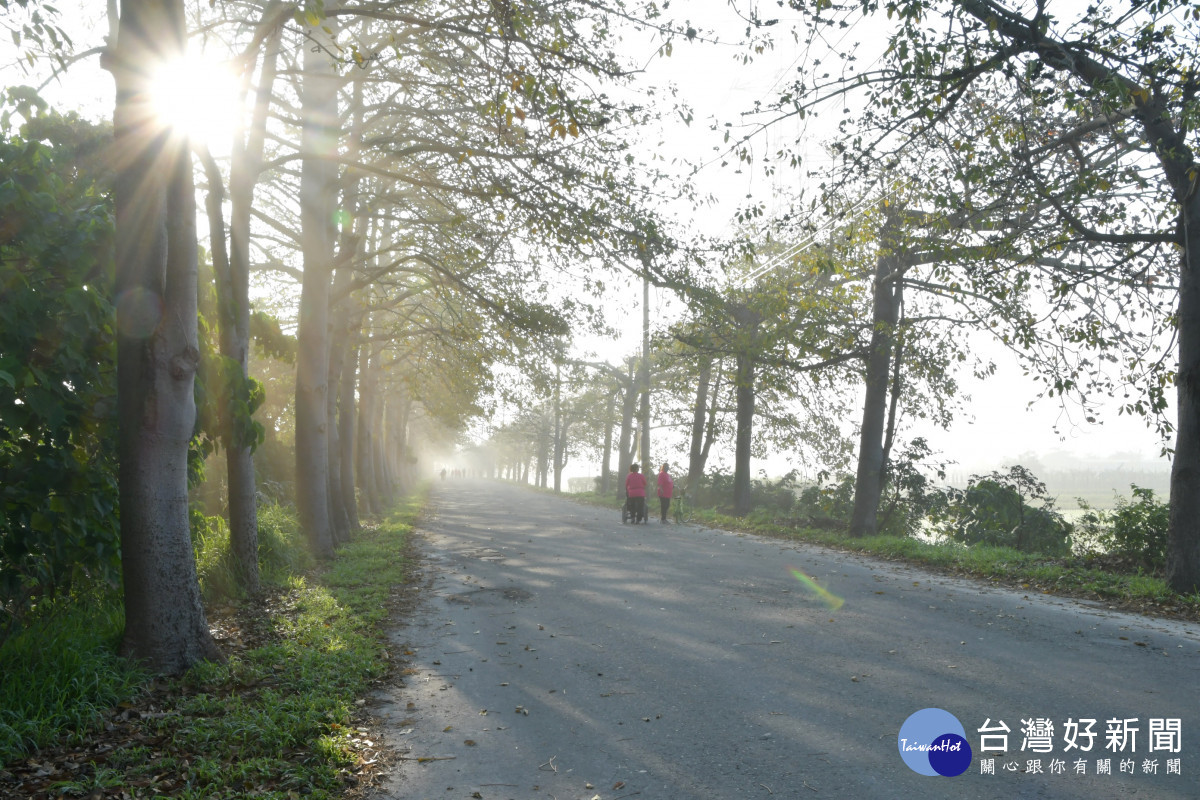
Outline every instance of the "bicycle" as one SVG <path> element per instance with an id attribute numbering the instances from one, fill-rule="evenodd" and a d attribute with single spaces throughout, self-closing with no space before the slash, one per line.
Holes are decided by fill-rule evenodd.
<path id="1" fill-rule="evenodd" d="M 672 499 L 673 512 L 675 524 L 686 524 L 690 519 L 690 515 L 685 503 L 686 493 L 684 492 Z"/>

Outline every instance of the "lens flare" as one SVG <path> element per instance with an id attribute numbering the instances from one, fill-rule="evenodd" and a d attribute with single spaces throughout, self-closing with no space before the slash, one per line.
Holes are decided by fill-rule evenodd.
<path id="1" fill-rule="evenodd" d="M 788 567 L 790 573 L 803 585 L 815 594 L 831 611 L 839 609 L 845 603 L 844 599 L 833 594 L 818 584 L 804 573 L 795 567 Z"/>
<path id="2" fill-rule="evenodd" d="M 228 64 L 208 55 L 191 51 L 183 57 L 163 64 L 156 70 L 151 87 L 151 101 L 161 121 L 196 141 L 203 142 L 216 152 L 224 152 L 232 141 L 241 114 L 239 81 Z"/>

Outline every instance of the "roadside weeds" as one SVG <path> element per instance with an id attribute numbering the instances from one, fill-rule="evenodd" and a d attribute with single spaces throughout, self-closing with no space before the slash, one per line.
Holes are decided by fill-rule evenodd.
<path id="1" fill-rule="evenodd" d="M 181 678 L 134 681 L 127 697 L 111 708 L 95 709 L 83 730 L 63 730 L 54 743 L 0 764 L 0 795 L 38 800 L 65 797 L 138 799 L 168 797 L 190 800 L 251 797 L 273 799 L 354 797 L 376 783 L 391 758 L 370 718 L 366 698 L 373 687 L 397 674 L 403 654 L 390 652 L 384 636 L 386 620 L 414 602 L 408 583 L 414 559 L 411 531 L 425 498 L 418 496 L 338 549 L 337 559 L 315 574 L 296 575 L 237 606 L 222 606 L 209 610 L 210 625 L 227 662 L 199 664 Z"/>

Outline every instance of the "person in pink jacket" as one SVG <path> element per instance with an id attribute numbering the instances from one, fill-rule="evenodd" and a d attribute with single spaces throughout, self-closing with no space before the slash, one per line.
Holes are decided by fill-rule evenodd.
<path id="1" fill-rule="evenodd" d="M 668 472 L 668 463 L 663 463 L 660 471 L 657 477 L 657 495 L 660 499 L 661 515 L 661 522 L 665 524 L 668 520 L 668 513 L 673 493 L 673 481 Z"/>
<path id="2" fill-rule="evenodd" d="M 640 464 L 632 463 L 625 484 L 628 503 L 634 522 L 641 521 L 646 521 L 648 513 L 646 506 L 646 491 L 647 485 L 646 476 L 640 472 Z"/>

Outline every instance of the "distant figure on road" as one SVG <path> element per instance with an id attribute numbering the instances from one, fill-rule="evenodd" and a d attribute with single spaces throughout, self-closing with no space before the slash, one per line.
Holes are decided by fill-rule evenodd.
<path id="1" fill-rule="evenodd" d="M 646 502 L 646 489 L 647 485 L 646 476 L 640 473 L 640 465 L 634 462 L 631 466 L 625 482 L 627 499 L 634 521 L 645 520 L 647 515 Z"/>
<path id="2" fill-rule="evenodd" d="M 661 523 L 666 523 L 668 520 L 668 512 L 673 494 L 673 481 L 668 472 L 668 463 L 663 463 L 660 471 L 657 477 L 657 495 L 660 499 L 661 513 Z"/>
<path id="3" fill-rule="evenodd" d="M 445 480 L 446 479 L 447 471 L 444 467 L 440 473 L 441 480 Z"/>

